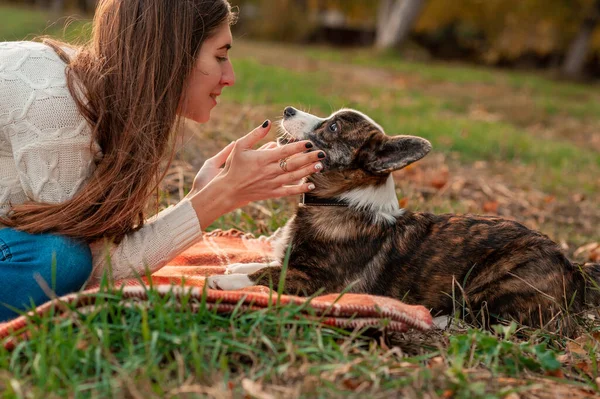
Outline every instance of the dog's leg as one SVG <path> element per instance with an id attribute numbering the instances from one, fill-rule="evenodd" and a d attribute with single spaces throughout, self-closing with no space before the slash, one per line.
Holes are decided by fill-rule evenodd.
<path id="1" fill-rule="evenodd" d="M 227 290 L 236 290 L 255 285 L 255 283 L 249 278 L 247 274 L 229 274 L 227 275 L 217 275 L 211 276 L 206 278 L 206 283 L 208 287 L 212 289 Z"/>
<path id="2" fill-rule="evenodd" d="M 210 289 L 231 290 L 235 290 L 255 285 L 261 285 L 270 287 L 274 290 L 277 290 L 281 276 L 282 267 L 265 267 L 251 274 L 237 274 L 219 275 L 211 276 L 206 279 L 206 283 Z M 310 280 L 306 274 L 295 269 L 288 269 L 285 279 L 284 293 L 298 295 L 311 295 L 317 291 L 321 287 L 317 287 L 310 283 Z"/>
<path id="3" fill-rule="evenodd" d="M 225 274 L 250 274 L 262 269 L 269 267 L 277 267 L 281 265 L 278 261 L 267 263 L 235 263 L 227 266 Z"/>
<path id="4" fill-rule="evenodd" d="M 307 274 L 295 268 L 288 268 L 285 277 L 285 282 L 283 292 L 287 294 L 298 295 L 311 295 L 317 291 L 320 287 L 317 287 L 311 284 L 311 280 Z M 249 279 L 253 281 L 255 285 L 263 285 L 268 287 L 272 287 L 273 290 L 277 290 L 281 278 L 282 268 L 280 267 L 269 267 L 253 273 L 249 275 Z"/>
<path id="5" fill-rule="evenodd" d="M 272 235 L 268 236 L 262 236 L 260 237 L 264 237 L 265 241 L 273 243 L 280 239 L 282 237 L 283 237 L 285 231 L 285 227 L 279 227 Z"/>

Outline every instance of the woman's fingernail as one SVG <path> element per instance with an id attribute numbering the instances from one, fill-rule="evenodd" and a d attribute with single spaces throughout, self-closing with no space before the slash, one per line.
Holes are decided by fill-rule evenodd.
<path id="1" fill-rule="evenodd" d="M 311 183 L 311 184 L 308 185 L 308 189 L 310 190 L 314 190 L 315 189 L 315 185 Z"/>
<path id="2" fill-rule="evenodd" d="M 308 149 L 313 148 L 313 144 L 311 142 L 307 142 L 305 145 L 306 148 Z"/>
<path id="3" fill-rule="evenodd" d="M 322 152 L 322 151 L 318 153 L 318 158 L 322 159 L 326 157 L 324 156 L 326 156 L 324 152 Z"/>
<path id="4" fill-rule="evenodd" d="M 322 162 L 321 164 L 320 162 L 316 164 L 315 167 L 316 170 L 322 170 L 323 168 Z"/>
<path id="5" fill-rule="evenodd" d="M 268 126 L 269 122 L 269 120 L 265 120 L 263 124 L 262 123 L 262 128 L 266 128 Z"/>

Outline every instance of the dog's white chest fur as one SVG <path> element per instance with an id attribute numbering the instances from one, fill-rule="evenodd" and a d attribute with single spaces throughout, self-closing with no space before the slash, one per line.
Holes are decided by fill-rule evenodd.
<path id="1" fill-rule="evenodd" d="M 385 185 L 364 187 L 351 190 L 339 196 L 340 199 L 348 201 L 350 207 L 362 211 L 366 211 L 373 214 L 375 223 L 383 220 L 389 223 L 394 223 L 397 217 L 401 216 L 404 210 L 399 207 L 393 176 L 390 174 L 387 179 Z"/>

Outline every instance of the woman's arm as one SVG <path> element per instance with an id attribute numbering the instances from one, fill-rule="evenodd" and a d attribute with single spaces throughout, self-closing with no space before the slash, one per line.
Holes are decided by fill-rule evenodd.
<path id="1" fill-rule="evenodd" d="M 98 282 L 107 268 L 111 270 L 111 277 L 116 280 L 157 271 L 172 259 L 202 237 L 201 227 L 207 227 L 221 216 L 253 201 L 299 194 L 310 190 L 309 183 L 296 184 L 299 180 L 322 169 L 318 152 L 303 153 L 312 145 L 305 141 L 299 142 L 276 148 L 268 146 L 260 151 L 251 149 L 268 133 L 270 126 L 258 128 L 230 145 L 208 161 L 196 178 L 191 193 L 178 204 L 161 212 L 151 219 L 139 230 L 127 235 L 119 245 L 107 247 L 104 243 L 98 242 L 91 245 L 94 261 L 94 268 L 90 282 Z M 283 172 L 279 166 L 279 159 L 290 157 L 288 172 Z M 224 168 L 218 168 L 224 162 Z"/>
<path id="2" fill-rule="evenodd" d="M 114 280 L 146 275 L 146 270 L 150 273 L 157 271 L 176 256 L 201 238 L 202 232 L 196 213 L 189 199 L 184 199 L 177 204 L 164 210 L 148 220 L 142 228 L 125 236 L 123 240 L 117 245 L 108 244 L 102 241 L 95 242 L 90 245 L 93 259 L 93 272 L 87 284 L 99 282 L 105 272 Z"/>

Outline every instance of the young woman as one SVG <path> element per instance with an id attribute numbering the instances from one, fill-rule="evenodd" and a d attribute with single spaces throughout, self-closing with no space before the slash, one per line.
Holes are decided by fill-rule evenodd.
<path id="1" fill-rule="evenodd" d="M 270 144 L 254 150 L 258 141 L 265 137 L 271 126 L 269 121 L 228 146 L 204 164 L 194 180 L 191 192 L 180 203 L 161 212 L 145 222 L 143 211 L 161 178 L 161 162 L 173 155 L 172 143 L 181 117 L 200 122 L 208 121 L 223 89 L 235 83 L 234 71 L 228 55 L 232 42 L 230 27 L 235 17 L 227 0 L 101 0 L 96 13 L 90 45 L 74 49 L 56 41 L 0 43 L 0 322 L 16 316 L 16 311 L 48 300 L 44 282 L 58 295 L 76 291 L 89 281 L 97 281 L 108 270 L 113 280 L 156 271 L 200 238 L 202 230 L 220 216 L 253 201 L 299 194 L 315 188 L 297 181 L 323 168 L 319 161 L 325 154 L 319 151 L 306 152 L 312 143 L 299 142 L 280 147 Z"/>

